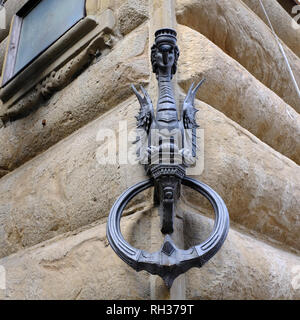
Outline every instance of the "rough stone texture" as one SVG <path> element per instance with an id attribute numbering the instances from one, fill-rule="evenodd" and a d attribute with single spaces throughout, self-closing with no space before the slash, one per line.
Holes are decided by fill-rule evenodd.
<path id="1" fill-rule="evenodd" d="M 7 291 L 0 290 L 0 299 L 65 299 L 69 300 L 104 299 L 149 299 L 150 293 L 149 274 L 145 272 L 137 273 L 123 262 L 110 248 L 106 239 L 106 224 L 102 223 L 79 233 L 66 234 L 61 237 L 39 245 L 4 259 L 0 260 L 0 265 L 5 266 L 7 278 L 6 284 Z M 149 238 L 149 220 L 152 215 L 147 212 L 141 212 L 122 219 L 123 235 L 135 246 L 139 245 L 146 249 Z M 138 244 L 135 242 L 138 237 Z"/>
<path id="2" fill-rule="evenodd" d="M 10 171 L 27 161 L 98 116 L 102 114 L 130 96 L 132 92 L 130 86 L 131 82 L 145 84 L 149 81 L 149 71 L 147 51 L 148 28 L 144 25 L 118 43 L 112 52 L 105 56 L 97 63 L 91 66 L 71 83 L 66 89 L 57 93 L 42 106 L 33 111 L 26 117 L 10 123 L 0 129 L 0 143 L 1 147 L 0 160 L 0 168 Z M 46 126 L 41 125 L 45 118 Z"/>
<path id="3" fill-rule="evenodd" d="M 105 224 L 100 224 L 83 231 L 64 235 L 0 260 L 0 264 L 6 268 L 7 278 L 7 288 L 6 292 L 0 290 L 0 298 L 5 299 L 150 299 L 150 289 L 149 274 L 143 272 L 137 273 L 130 268 L 116 256 L 108 245 L 105 235 Z M 187 272 L 188 293 L 187 299 L 300 299 L 300 290 L 293 290 L 292 283 L 294 276 L 292 268 L 300 264 L 299 257 L 282 251 L 241 233 L 231 229 L 223 247 L 214 258 L 200 269 L 193 269 Z M 139 212 L 123 219 L 121 224 L 125 238 L 133 245 L 149 250 L 151 222 L 151 210 L 143 212 Z M 203 241 L 202 236 L 212 228 L 212 221 L 199 215 L 185 213 L 184 225 L 186 232 L 186 247 Z"/>
<path id="4" fill-rule="evenodd" d="M 100 13 L 108 8 L 113 10 L 116 1 L 104 0 L 86 0 L 86 11 L 87 15 L 95 15 Z"/>
<path id="5" fill-rule="evenodd" d="M 135 124 L 135 116 L 138 110 L 136 99 L 132 98 L 115 109 L 76 132 L 47 151 L 1 179 L 0 188 L 0 257 L 6 256 L 25 247 L 31 246 L 60 234 L 88 224 L 108 215 L 111 207 L 117 198 L 129 185 L 145 179 L 143 166 L 138 165 L 100 164 L 97 160 L 101 154 L 107 152 L 107 140 L 97 142 L 98 130 L 111 129 L 121 137 L 126 134 L 119 130 L 119 120 L 128 120 L 128 128 L 133 128 Z M 145 198 L 138 197 L 137 208 L 145 206 Z M 127 142 L 131 148 L 131 142 Z"/>
<path id="6" fill-rule="evenodd" d="M 216 190 L 224 200 L 228 208 L 231 220 L 246 227 L 247 229 L 252 230 L 300 250 L 299 234 L 300 230 L 299 208 L 300 194 L 300 167 L 290 160 L 263 143 L 249 132 L 223 115 L 223 114 L 202 102 L 197 101 L 196 107 L 200 110 L 197 114 L 198 123 L 204 131 L 204 170 L 202 174 L 196 177 Z M 201 197 L 194 197 L 189 201 L 195 207 L 201 208 L 202 204 Z"/>
<path id="7" fill-rule="evenodd" d="M 1 169 L 0 170 L 0 176 L 3 176 L 9 173 L 9 171 Z"/>
<path id="8" fill-rule="evenodd" d="M 120 32 L 124 35 L 129 33 L 130 32 L 146 20 L 149 16 L 149 9 L 148 0 L 126 0 L 120 7 L 118 11 L 118 24 Z"/>
<path id="9" fill-rule="evenodd" d="M 294 14 L 292 14 L 292 8 L 296 5 L 298 0 L 277 0 L 277 1 L 286 11 L 288 13 L 293 17 L 294 17 Z"/>
<path id="10" fill-rule="evenodd" d="M 200 269 L 195 268 L 188 271 L 186 275 L 187 281 L 187 299 L 246 299 L 250 300 L 255 299 L 300 299 L 300 289 L 293 288 L 292 284 L 295 280 L 295 274 L 292 268 L 299 267 L 300 263 L 300 257 L 275 248 L 242 233 L 238 232 L 231 228 L 224 244 L 220 251 L 206 264 Z M 200 236 L 212 229 L 212 221 L 200 215 L 186 213 L 184 226 L 186 237 L 186 246 L 191 246 L 200 243 L 206 239 Z"/>
<path id="11" fill-rule="evenodd" d="M 177 0 L 177 6 L 176 10 L 178 22 L 197 30 L 212 41 L 233 58 L 239 62 L 258 79 L 277 94 L 297 111 L 300 112 L 300 108 L 299 97 L 292 82 L 285 62 L 271 31 L 260 18 L 241 1 L 231 0 Z M 295 75 L 296 81 L 300 84 L 300 60 L 288 47 L 283 44 L 288 58 Z"/>
<path id="12" fill-rule="evenodd" d="M 118 120 L 128 120 L 128 129 L 133 128 L 138 107 L 136 100 L 132 98 L 115 109 L 86 126 L 34 159 L 0 180 L 0 256 L 6 256 L 21 249 L 51 238 L 59 234 L 78 228 L 108 215 L 109 210 L 119 194 L 129 186 L 145 178 L 143 166 L 137 165 L 100 165 L 97 161 L 97 155 L 104 154 L 108 144 L 97 142 L 96 137 L 99 129 L 110 128 L 118 130 Z M 214 188 L 224 199 L 228 207 L 231 219 L 251 230 L 256 231 L 289 246 L 300 249 L 299 234 L 300 168 L 293 162 L 278 153 L 222 114 L 204 103 L 197 101 L 199 124 L 205 131 L 205 170 L 199 179 Z M 201 207 L 198 198 L 190 200 L 193 205 Z M 119 134 L 122 138 L 125 134 Z"/>
<path id="13" fill-rule="evenodd" d="M 292 28 L 293 22 L 291 17 L 281 6 L 277 1 L 269 0 L 262 0 L 264 6 L 272 24 L 275 31 L 278 37 L 300 58 L 300 29 L 296 29 Z M 260 5 L 259 1 L 253 0 L 241 0 L 252 10 L 269 26 L 267 19 Z"/>
<path id="14" fill-rule="evenodd" d="M 99 165 L 98 158 L 110 150 L 108 140 L 96 141 L 100 129 L 114 129 L 119 139 L 127 139 L 126 129 L 118 127 L 118 120 L 127 120 L 128 130 L 134 127 L 138 104 L 129 87 L 130 83 L 146 85 L 154 102 L 157 97 L 155 75 L 150 76 L 148 32 L 152 38 L 154 31 L 161 26 L 175 26 L 171 0 L 150 1 L 150 21 L 138 27 L 147 15 L 144 11 L 147 2 L 128 1 L 90 0 L 91 9 L 124 6 L 117 13 L 118 20 L 125 36 L 112 51 L 80 75 L 68 86 L 25 117 L 0 128 L 0 176 L 14 170 L 0 179 L 0 258 L 0 265 L 6 266 L 8 291 L 0 291 L 0 299 L 147 299 L 154 298 L 169 299 L 173 295 L 163 284 L 161 279 L 143 272 L 138 274 L 122 262 L 109 248 L 105 235 L 105 224 L 110 208 L 121 192 L 131 185 L 146 178 L 141 165 Z M 289 78 L 277 47 L 267 26 L 242 1 L 232 0 L 188 1 L 178 0 L 177 14 L 184 22 L 205 35 L 178 25 L 180 40 L 179 83 L 185 90 L 192 80 L 199 80 L 203 73 L 208 79 L 197 95 L 211 106 L 197 100 L 198 122 L 204 130 L 205 169 L 202 175 L 195 177 L 214 188 L 224 199 L 229 210 L 232 227 L 221 251 L 201 269 L 190 270 L 187 274 L 187 299 L 300 299 L 300 292 L 291 286 L 298 281 L 300 243 L 299 236 L 300 167 L 275 149 L 297 161 L 299 153 L 299 126 L 298 115 L 274 93 L 269 90 L 244 69 L 238 62 L 279 95 L 293 99 Z M 148 190 L 133 200 L 124 213 L 121 227 L 127 241 L 136 247 L 153 251 L 161 246 L 158 211 L 152 209 L 154 190 Z M 181 205 L 184 213 L 185 247 L 199 242 L 207 236 L 212 227 L 211 221 L 198 213 L 211 216 L 212 211 L 207 201 L 188 188 L 183 188 Z M 299 59 L 287 49 L 297 73 Z M 131 142 L 118 140 L 117 147 L 131 146 Z M 235 59 L 230 58 L 215 46 L 213 42 Z M 177 211 L 177 220 L 181 219 L 181 212 Z"/>
<path id="15" fill-rule="evenodd" d="M 204 76 L 207 80 L 198 92 L 197 97 L 201 100 L 216 108 L 222 112 L 278 151 L 300 164 L 300 115 L 273 92 L 262 84 L 237 62 L 228 56 L 220 49 L 201 34 L 185 26 L 178 25 L 179 40 L 179 44 L 181 51 L 181 55 L 179 60 L 178 77 L 179 84 L 187 91 L 192 81 L 197 82 Z"/>

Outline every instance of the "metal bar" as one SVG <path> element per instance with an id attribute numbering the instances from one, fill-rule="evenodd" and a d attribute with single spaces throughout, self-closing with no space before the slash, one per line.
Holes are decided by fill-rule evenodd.
<path id="1" fill-rule="evenodd" d="M 275 31 L 271 22 L 264 6 L 261 0 L 259 0 L 261 7 L 265 15 L 272 32 L 275 39 L 283 56 L 287 66 L 289 73 L 291 77 L 292 83 L 293 81 L 294 86 L 299 98 L 300 98 L 300 90 L 298 85 L 291 67 L 289 61 L 287 57 L 284 49 Z"/>

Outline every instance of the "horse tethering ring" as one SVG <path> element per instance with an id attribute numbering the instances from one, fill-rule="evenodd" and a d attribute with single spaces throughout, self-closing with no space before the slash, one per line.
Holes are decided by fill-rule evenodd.
<path id="1" fill-rule="evenodd" d="M 152 274 L 156 274 L 163 278 L 167 286 L 171 287 L 175 278 L 193 267 L 200 267 L 217 253 L 226 239 L 229 228 L 229 215 L 225 204 L 221 197 L 210 187 L 199 181 L 186 176 L 186 169 L 196 163 L 197 134 L 196 111 L 194 104 L 195 96 L 204 79 L 199 82 L 196 87 L 192 84 L 183 103 L 181 117 L 179 121 L 171 80 L 176 71 L 179 54 L 179 50 L 176 44 L 176 38 L 177 34 L 175 30 L 166 28 L 158 30 L 155 34 L 155 43 L 151 50 L 151 59 L 153 70 L 157 77 L 159 88 L 159 97 L 155 116 L 151 99 L 146 90 L 141 86 L 142 96 L 132 84 L 132 88 L 140 104 L 140 111 L 137 117 L 137 154 L 140 163 L 144 165 L 150 179 L 140 182 L 126 190 L 115 202 L 110 212 L 107 225 L 107 238 L 112 248 L 120 258 L 137 271 L 145 270 Z M 122 235 L 120 225 L 122 214 L 126 206 L 136 195 L 150 187 L 154 187 L 154 199 L 156 204 L 160 206 L 160 210 L 162 226 L 160 231 L 166 236 L 161 248 L 158 252 L 150 253 L 144 250 L 137 249 L 127 243 Z M 215 221 L 213 230 L 207 240 L 186 250 L 178 249 L 170 236 L 174 231 L 173 224 L 176 201 L 180 198 L 181 184 L 194 189 L 210 201 L 215 213 Z"/>
<path id="2" fill-rule="evenodd" d="M 167 235 L 162 247 L 158 252 L 150 253 L 133 247 L 125 241 L 120 229 L 120 225 L 122 214 L 127 204 L 137 195 L 141 192 L 149 188 L 154 186 L 154 180 L 150 179 L 140 182 L 126 190 L 117 200 L 110 211 L 107 227 L 107 237 L 112 248 L 121 259 L 137 271 L 145 270 L 153 274 L 161 276 L 165 281 L 169 288 L 176 277 L 194 267 L 200 267 L 217 253 L 225 240 L 229 229 L 229 217 L 228 212 L 223 200 L 215 191 L 205 184 L 192 178 L 185 177 L 182 181 L 182 184 L 189 187 L 202 194 L 210 202 L 214 209 L 215 215 L 215 221 L 213 230 L 208 239 L 201 243 L 186 250 L 177 249 L 171 238 Z"/>

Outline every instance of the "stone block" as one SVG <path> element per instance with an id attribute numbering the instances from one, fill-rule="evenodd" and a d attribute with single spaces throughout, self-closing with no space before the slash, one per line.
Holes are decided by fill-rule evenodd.
<path id="1" fill-rule="evenodd" d="M 281 153 L 300 164 L 300 116 L 297 112 L 274 93 L 260 82 L 236 61 L 227 55 L 203 35 L 186 26 L 178 25 L 179 39 L 179 45 L 181 50 L 181 54 L 179 60 L 178 77 L 178 81 L 181 87 L 187 92 L 192 81 L 197 82 L 203 78 L 207 79 L 197 94 L 198 99 L 203 101 L 214 107 L 252 133 L 257 137 Z"/>
<path id="2" fill-rule="evenodd" d="M 226 53 L 241 64 L 259 80 L 278 95 L 298 112 L 300 111 L 299 97 L 291 79 L 286 63 L 275 39 L 271 31 L 260 18 L 241 1 L 231 0 L 209 0 L 204 1 L 192 0 L 177 0 L 176 14 L 178 23 L 186 25 L 198 31 L 208 38 L 222 49 Z M 296 81 L 300 84 L 300 58 L 294 53 L 284 44 L 283 45 L 295 76 Z"/>
<path id="3" fill-rule="evenodd" d="M 123 262 L 113 251 L 108 244 L 106 237 L 106 224 L 102 223 L 84 231 L 68 234 L 23 251 L 16 255 L 0 260 L 0 265 L 4 266 L 6 273 L 6 290 L 0 290 L 0 299 L 41 300 L 89 300 L 114 299 L 118 300 L 129 299 L 149 299 L 150 293 L 149 274 L 144 272 L 137 273 Z M 149 236 L 149 221 L 150 217 L 147 212 L 140 212 L 125 218 L 122 222 L 124 236 L 134 245 L 137 245 L 133 237 L 139 237 L 139 244 L 147 248 L 147 240 Z"/>
<path id="4" fill-rule="evenodd" d="M 145 21 L 149 16 L 149 10 L 148 1 L 146 0 L 127 0 L 122 4 L 118 10 L 118 23 L 120 31 L 123 35 L 125 35 L 132 31 L 134 29 Z"/>
<path id="5" fill-rule="evenodd" d="M 296 22 L 293 22 L 292 17 L 289 15 L 293 12 L 291 10 L 287 12 L 277 1 L 269 0 L 262 0 L 264 6 L 274 29 L 278 37 L 300 58 L 300 31 L 299 27 Z M 269 25 L 266 17 L 261 7 L 259 2 L 255 0 L 243 0 L 244 3 L 263 20 L 269 28 Z M 294 23 L 297 28 L 293 28 Z"/>
<path id="6" fill-rule="evenodd" d="M 300 257 L 289 253 L 268 245 L 265 243 L 231 228 L 224 244 L 218 253 L 200 269 L 194 268 L 187 272 L 186 276 L 187 288 L 187 299 L 207 300 L 278 300 L 287 300 L 300 299 L 300 294 L 299 285 L 296 278 L 297 276 L 296 270 L 299 270 L 300 262 Z M 189 246 L 197 244 L 205 240 L 203 236 L 207 231 L 212 229 L 212 221 L 200 215 L 186 213 L 184 226 L 186 234 L 186 245 Z"/>
<path id="7" fill-rule="evenodd" d="M 116 45 L 115 49 L 90 67 L 73 81 L 69 86 L 52 96 L 28 115 L 10 123 L 0 129 L 0 142 L 1 146 L 0 161 L 0 168 L 7 171 L 11 171 L 25 162 L 39 154 L 84 125 L 112 108 L 129 97 L 133 93 L 130 87 L 131 83 L 147 84 L 149 80 L 149 72 L 147 49 L 148 30 L 146 26 L 142 26 L 138 31 L 126 37 Z M 46 126 L 42 125 L 42 120 L 46 120 Z M 18 104 L 13 108 L 21 108 Z"/>

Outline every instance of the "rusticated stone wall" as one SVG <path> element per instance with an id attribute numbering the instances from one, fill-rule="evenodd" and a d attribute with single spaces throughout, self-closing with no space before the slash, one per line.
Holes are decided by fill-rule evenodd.
<path id="1" fill-rule="evenodd" d="M 68 83 L 40 99 L 36 99 L 27 113 L 19 113 L 21 104 L 27 104 L 35 93 L 34 88 L 13 106 L 17 116 L 0 124 L 0 264 L 6 271 L 6 290 L 0 289 L 0 299 L 168 299 L 171 295 L 159 279 L 144 272 L 136 273 L 114 254 L 107 241 L 105 231 L 107 216 L 112 205 L 121 192 L 134 183 L 145 179 L 143 166 L 129 164 L 101 165 L 97 160 L 98 155 L 105 152 L 108 142 L 97 139 L 99 129 L 114 129 L 117 137 L 127 137 L 123 127 L 119 127 L 119 121 L 127 121 L 128 132 L 135 127 L 135 119 L 139 106 L 130 89 L 131 83 L 144 85 L 153 96 L 156 84 L 151 70 L 150 53 L 154 31 L 160 27 L 176 25 L 180 55 L 176 80 L 179 98 L 181 102 L 191 82 L 205 77 L 206 81 L 197 94 L 198 123 L 204 130 L 204 172 L 196 178 L 211 186 L 221 195 L 228 207 L 232 227 L 222 249 L 202 268 L 189 270 L 185 276 L 185 294 L 187 299 L 300 299 L 299 271 L 300 267 L 300 101 L 291 82 L 285 63 L 257 1 L 247 0 L 117 0 L 113 1 L 89 0 L 88 12 L 96 16 L 107 10 L 112 10 L 116 22 L 107 49 Z M 144 193 L 129 204 L 122 222 L 122 229 L 127 241 L 137 247 L 148 250 L 156 249 L 160 244 L 157 234 L 157 211 L 153 206 L 152 191 Z M 183 188 L 180 206 L 183 213 L 184 247 L 203 241 L 212 227 L 212 209 L 192 191 Z M 291 29 L 291 17 L 278 1 L 263 0 L 271 20 L 286 51 L 300 86 L 300 29 Z M 21 4 L 20 0 L 9 0 L 5 3 L 8 13 L 8 22 Z M 0 65 L 3 63 L 8 31 L 1 31 L 0 36 Z M 131 149 L 131 141 L 125 139 L 127 146 Z M 59 72 L 63 77 L 67 68 Z"/>

